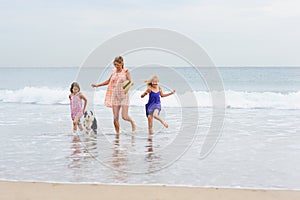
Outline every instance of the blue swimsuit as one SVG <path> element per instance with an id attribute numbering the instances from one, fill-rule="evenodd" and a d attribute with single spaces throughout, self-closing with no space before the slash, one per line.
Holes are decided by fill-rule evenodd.
<path id="1" fill-rule="evenodd" d="M 158 109 L 160 113 L 161 108 L 160 95 L 160 91 L 156 92 L 151 91 L 149 95 L 149 99 L 148 102 L 145 106 L 146 110 L 146 116 L 153 114 L 154 110 L 157 109 Z"/>

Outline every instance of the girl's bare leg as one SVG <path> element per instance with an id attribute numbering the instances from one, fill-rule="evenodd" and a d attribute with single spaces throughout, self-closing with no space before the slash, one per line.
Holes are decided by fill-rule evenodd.
<path id="1" fill-rule="evenodd" d="M 119 134 L 120 130 L 119 118 L 119 114 L 121 106 L 114 106 L 113 104 L 112 108 L 113 112 L 113 117 L 114 117 L 113 121 L 116 133 Z"/>
<path id="2" fill-rule="evenodd" d="M 168 128 L 168 124 L 160 118 L 158 114 L 159 110 L 157 109 L 155 109 L 153 113 L 153 117 L 162 123 L 165 127 L 166 128 Z"/>
<path id="3" fill-rule="evenodd" d="M 80 119 L 78 119 L 78 126 L 80 131 L 84 130 L 83 129 L 82 122 L 81 124 Z"/>
<path id="4" fill-rule="evenodd" d="M 134 132 L 136 129 L 135 121 L 131 118 L 129 117 L 128 112 L 129 106 L 125 105 L 123 105 L 122 108 L 122 119 L 126 121 L 129 121 L 131 124 L 132 128 L 132 132 Z"/>
<path id="5" fill-rule="evenodd" d="M 76 132 L 77 130 L 77 123 L 74 118 L 73 123 L 73 132 Z"/>
<path id="6" fill-rule="evenodd" d="M 153 134 L 153 115 L 148 115 L 147 119 L 148 117 L 148 128 L 149 134 Z"/>
<path id="7" fill-rule="evenodd" d="M 79 123 L 79 119 L 80 118 L 76 117 L 75 118 L 73 121 L 73 130 L 74 132 L 77 131 L 77 127 Z"/>

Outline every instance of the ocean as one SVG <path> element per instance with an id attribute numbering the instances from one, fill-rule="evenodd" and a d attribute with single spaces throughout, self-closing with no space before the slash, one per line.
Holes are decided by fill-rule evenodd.
<path id="1" fill-rule="evenodd" d="M 223 67 L 217 68 L 224 86 L 225 102 L 225 113 L 223 127 L 212 151 L 204 158 L 200 156 L 202 146 L 209 137 L 209 131 L 214 113 L 211 94 L 204 79 L 191 67 L 177 67 L 171 70 L 176 74 L 168 73 L 169 68 L 161 69 L 157 67 L 148 71 L 129 67 L 135 84 L 130 91 L 130 102 L 129 114 L 137 122 L 137 132 L 130 133 L 130 124 L 121 120 L 121 134 L 117 137 L 114 132 L 111 110 L 103 105 L 106 87 L 93 89 L 86 86 L 109 78 L 110 67 L 106 73 L 101 74 L 95 69 L 84 69 L 98 76 L 99 80 L 92 80 L 88 83 L 78 83 L 83 86 L 81 92 L 88 97 L 88 109 L 94 111 L 98 122 L 98 136 L 89 136 L 84 131 L 73 134 L 68 95 L 71 83 L 76 80 L 81 70 L 77 67 L 37 68 L 0 68 L 0 153 L 0 180 L 38 181 L 47 182 L 163 185 L 180 185 L 200 187 L 286 189 L 300 189 L 300 124 L 300 67 Z M 162 99 L 161 117 L 169 123 L 169 129 L 164 128 L 156 120 L 154 124 L 155 133 L 151 136 L 147 132 L 147 119 L 145 115 L 144 105 L 149 97 L 141 99 L 140 95 L 147 88 L 143 81 L 153 75 L 159 75 L 160 84 L 164 91 L 176 90 L 176 94 Z M 190 97 L 195 98 L 197 105 L 189 104 Z M 206 68 L 204 73 L 210 73 L 210 69 Z"/>

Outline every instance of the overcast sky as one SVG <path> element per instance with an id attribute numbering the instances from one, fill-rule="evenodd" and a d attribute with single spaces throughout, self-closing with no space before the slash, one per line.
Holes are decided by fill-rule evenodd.
<path id="1" fill-rule="evenodd" d="M 225 0 L 188 0 L 184 1 L 170 0 L 165 1 L 159 0 L 102 1 L 96 0 L 84 0 L 80 1 L 72 0 L 0 0 L 0 67 L 8 67 L 13 66 L 22 67 L 79 66 L 93 49 L 109 38 L 123 32 L 141 28 L 150 27 L 169 29 L 185 35 L 195 41 L 205 49 L 217 66 L 300 66 L 300 25 L 300 0 Z"/>

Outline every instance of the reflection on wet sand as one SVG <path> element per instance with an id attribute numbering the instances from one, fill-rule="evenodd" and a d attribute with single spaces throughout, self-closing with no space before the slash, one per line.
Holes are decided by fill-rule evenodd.
<path id="1" fill-rule="evenodd" d="M 81 138 L 78 136 L 74 136 L 72 141 L 71 144 L 72 153 L 70 156 L 66 157 L 71 160 L 71 162 L 68 166 L 68 168 L 81 168 L 81 166 L 83 163 L 83 161 L 91 158 L 95 158 L 98 156 L 97 145 L 97 141 L 95 138 L 85 137 Z"/>
<path id="2" fill-rule="evenodd" d="M 123 156 L 124 154 L 120 148 L 120 138 L 119 134 L 117 134 L 114 142 L 113 156 L 112 154 L 113 160 L 113 167 L 118 170 L 119 169 L 127 162 L 127 158 Z"/>
<path id="3" fill-rule="evenodd" d="M 150 173 L 157 170 L 160 165 L 161 157 L 159 151 L 159 140 L 155 147 L 155 135 L 147 135 L 149 136 L 142 138 L 135 138 L 135 135 L 114 135 L 110 144 L 103 145 L 104 140 L 100 138 L 89 137 L 85 135 L 78 136 L 74 136 L 71 145 L 72 152 L 70 156 L 66 157 L 70 160 L 68 167 L 70 169 L 84 169 L 89 166 L 91 161 L 99 159 L 99 165 L 104 164 L 111 173 L 105 175 L 111 176 L 112 179 L 117 182 L 126 182 L 130 174 L 135 173 Z M 146 161 L 146 165 L 142 166 L 141 162 L 145 164 Z M 97 142 L 99 142 L 99 148 Z"/>
<path id="4" fill-rule="evenodd" d="M 153 138 L 152 134 L 149 134 L 148 140 L 147 138 L 148 143 L 146 147 L 147 148 L 147 152 L 146 156 L 147 160 L 149 159 L 150 161 L 153 155 L 154 155 L 153 150 Z"/>
<path id="5" fill-rule="evenodd" d="M 118 134 L 116 134 L 114 142 L 113 152 L 112 157 L 112 164 L 113 176 L 116 181 L 122 181 L 126 180 L 127 176 L 126 173 L 128 166 L 127 167 L 128 163 L 127 153 L 126 149 L 122 149 L 120 145 L 120 135 Z"/>
<path id="6" fill-rule="evenodd" d="M 74 135 L 72 142 L 71 148 L 73 152 L 72 153 L 68 158 L 72 159 L 71 160 L 71 162 L 68 166 L 68 168 L 80 168 L 81 164 L 80 162 L 81 158 L 80 153 L 81 155 L 81 146 L 79 137 L 75 136 Z"/>
<path id="7" fill-rule="evenodd" d="M 145 160 L 148 164 L 147 173 L 151 173 L 157 170 L 160 165 L 160 160 L 161 158 L 159 154 L 154 150 L 156 149 L 154 145 L 154 141 L 152 133 L 151 135 L 150 133 L 147 139 L 147 143 L 146 148 L 147 150 Z"/>
<path id="8" fill-rule="evenodd" d="M 146 138 L 138 138 L 137 142 L 136 144 L 136 139 L 134 134 L 129 138 L 128 136 L 120 135 L 116 135 L 114 139 L 113 147 L 112 152 L 111 163 L 111 167 L 113 176 L 116 181 L 126 181 L 128 177 L 128 174 L 137 173 L 150 173 L 159 169 L 160 165 L 161 157 L 160 153 L 156 151 L 158 147 L 154 145 L 155 138 L 152 134 L 147 136 Z M 143 166 L 140 162 L 146 162 L 147 164 Z"/>
<path id="9" fill-rule="evenodd" d="M 81 139 L 83 148 L 84 148 L 84 154 L 85 152 L 84 158 L 86 159 L 91 158 L 95 158 L 95 160 L 98 156 L 97 143 L 97 138 L 93 137 L 86 136 L 88 137 L 84 137 Z"/>

